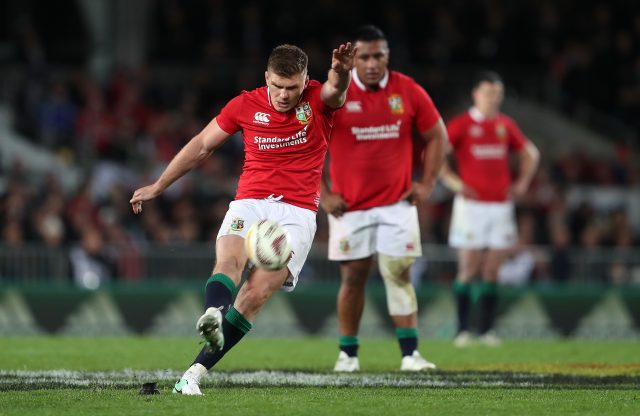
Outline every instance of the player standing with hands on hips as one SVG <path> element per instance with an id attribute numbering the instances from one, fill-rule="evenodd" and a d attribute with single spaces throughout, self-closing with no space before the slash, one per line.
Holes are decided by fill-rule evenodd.
<path id="1" fill-rule="evenodd" d="M 200 395 L 199 381 L 252 327 L 251 321 L 274 292 L 280 288 L 289 291 L 293 290 L 312 243 L 316 229 L 316 213 L 319 202 L 321 176 L 336 109 L 343 106 L 351 77 L 355 50 L 349 42 L 333 50 L 328 79 L 324 84 L 309 79 L 307 73 L 308 56 L 297 46 L 282 45 L 272 49 L 265 73 L 266 86 L 242 93 L 231 100 L 205 128 L 180 150 L 154 184 L 136 190 L 130 202 L 136 215 L 142 211 L 142 203 L 158 196 L 172 183 L 194 168 L 224 143 L 234 133 L 242 131 L 245 149 L 245 160 L 235 199 L 230 205 L 217 236 L 215 268 L 205 287 L 205 312 L 198 321 L 197 328 L 205 340 L 205 346 L 174 388 L 174 393 Z M 241 282 L 241 275 L 247 263 L 244 241 L 250 226 L 263 218 L 279 223 L 288 232 L 293 254 L 286 268 L 274 271 L 254 267 L 233 301 L 233 295 Z"/>
<path id="2" fill-rule="evenodd" d="M 422 255 L 420 232 L 416 204 L 425 202 L 433 189 L 443 162 L 447 136 L 444 124 L 429 95 L 410 77 L 388 69 L 389 49 L 384 33 L 377 27 L 370 25 L 359 28 L 354 40 L 357 49 L 351 83 L 344 108 L 337 114 L 330 145 L 329 167 L 331 184 L 323 180 L 321 205 L 329 215 L 329 260 L 340 261 L 341 283 L 337 299 L 337 310 L 339 325 L 339 355 L 334 370 L 342 373 L 360 370 L 358 357 L 359 341 L 357 336 L 364 305 L 364 288 L 373 260 L 373 255 L 377 253 L 379 269 L 385 284 L 388 310 L 395 327 L 402 355 L 401 370 L 416 371 L 435 368 L 434 364 L 423 358 L 418 351 L 417 298 L 409 276 L 410 268 L 416 258 Z M 414 127 L 426 143 L 424 172 L 418 182 L 412 182 L 413 132 Z"/>
<path id="3" fill-rule="evenodd" d="M 470 282 L 480 273 L 483 280 L 479 289 L 478 304 L 480 308 L 479 341 L 486 345 L 494 346 L 500 343 L 493 330 L 497 300 L 497 280 L 498 270 L 508 255 L 508 249 L 518 241 L 513 199 L 525 195 L 538 164 L 539 153 L 535 145 L 526 138 L 513 120 L 500 112 L 504 96 L 504 85 L 500 76 L 493 71 L 482 71 L 475 79 L 472 91 L 473 107 L 466 112 L 452 119 L 447 125 L 451 149 L 457 163 L 457 175 L 445 161 L 442 171 L 442 179 L 449 188 L 456 193 L 449 233 L 449 244 L 458 249 L 458 273 L 453 287 L 457 304 L 458 332 L 453 344 L 461 347 L 469 345 L 473 340 L 469 327 L 469 313 L 471 306 Z M 510 152 L 515 152 L 519 158 L 519 173 L 514 183 L 511 182 L 508 157 Z"/>

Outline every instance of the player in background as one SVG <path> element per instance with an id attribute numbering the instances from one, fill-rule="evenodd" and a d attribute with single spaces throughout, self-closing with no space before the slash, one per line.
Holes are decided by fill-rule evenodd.
<path id="1" fill-rule="evenodd" d="M 442 180 L 455 194 L 449 234 L 449 244 L 458 249 L 458 272 L 453 288 L 457 302 L 458 332 L 454 342 L 456 346 L 466 346 L 473 341 L 469 328 L 469 311 L 471 307 L 470 283 L 475 276 L 482 275 L 478 303 L 481 313 L 479 321 L 479 341 L 487 345 L 498 345 L 499 341 L 493 330 L 497 299 L 497 274 L 508 253 L 508 249 L 517 242 L 517 234 L 513 200 L 525 195 L 538 164 L 539 153 L 535 145 L 526 138 L 513 120 L 500 112 L 504 96 L 504 86 L 500 76 L 496 72 L 485 71 L 478 74 L 471 92 L 474 107 L 454 118 L 447 124 L 450 146 L 457 163 L 457 175 L 445 161 L 442 171 Z M 511 151 L 519 156 L 519 174 L 512 184 L 508 158 Z"/>
<path id="2" fill-rule="evenodd" d="M 379 270 L 385 284 L 388 310 L 395 327 L 402 355 L 401 370 L 414 371 L 435 368 L 434 364 L 423 358 L 418 351 L 417 300 L 409 275 L 411 265 L 422 253 L 417 209 L 415 205 L 426 201 L 435 185 L 444 157 L 447 138 L 446 127 L 427 92 L 408 76 L 388 69 L 389 49 L 384 33 L 377 27 L 369 25 L 359 29 L 354 40 L 357 49 L 355 67 L 352 71 L 353 80 L 348 91 L 345 107 L 337 114 L 330 145 L 329 167 L 331 184 L 323 180 L 321 205 L 329 215 L 329 260 L 340 261 L 341 283 L 337 298 L 337 310 L 339 325 L 339 356 L 333 370 L 343 372 L 359 371 L 358 348 L 358 331 L 364 305 L 365 284 L 376 253 Z M 426 143 L 424 171 L 419 181 L 412 183 L 413 131 L 414 127 Z"/>
<path id="3" fill-rule="evenodd" d="M 205 346 L 175 386 L 174 393 L 200 395 L 199 381 L 251 328 L 255 316 L 277 289 L 293 290 L 312 243 L 316 229 L 316 213 L 320 196 L 320 182 L 330 134 L 336 110 L 344 104 L 355 52 L 350 42 L 333 50 L 328 79 L 324 84 L 309 79 L 307 73 L 308 56 L 299 48 L 291 45 L 277 46 L 270 54 L 265 75 L 266 85 L 249 92 L 245 91 L 228 102 L 218 115 L 176 155 L 156 182 L 135 191 L 130 201 L 136 214 L 141 212 L 143 203 L 160 195 L 169 185 L 195 167 L 223 144 L 234 133 L 242 131 L 245 149 L 245 160 L 235 199 L 230 205 L 217 236 L 215 267 L 205 286 L 205 312 L 197 323 L 197 328 L 205 340 Z M 240 286 L 242 273 L 247 263 L 244 240 L 250 226 L 263 218 L 280 223 L 289 233 L 293 254 L 287 268 L 276 271 L 253 268 L 233 301 L 233 296 Z"/>

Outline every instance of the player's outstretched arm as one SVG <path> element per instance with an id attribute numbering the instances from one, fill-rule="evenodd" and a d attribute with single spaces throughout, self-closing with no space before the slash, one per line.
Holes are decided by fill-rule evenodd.
<path id="1" fill-rule="evenodd" d="M 354 58 L 356 49 L 349 41 L 345 44 L 341 44 L 338 48 L 333 50 L 332 55 L 331 69 L 329 71 L 327 80 L 323 85 L 321 92 L 321 100 L 328 106 L 334 108 L 339 108 L 345 103 L 347 89 L 351 79 L 351 70 L 354 66 L 355 59 Z"/>
<path id="2" fill-rule="evenodd" d="M 137 214 L 142 211 L 142 203 L 158 196 L 169 186 L 178 179 L 191 170 L 210 155 L 215 150 L 223 144 L 230 135 L 221 129 L 214 118 L 201 132 L 190 140 L 174 157 L 159 178 L 152 184 L 138 189 L 134 192 L 130 201 L 134 213 Z"/>

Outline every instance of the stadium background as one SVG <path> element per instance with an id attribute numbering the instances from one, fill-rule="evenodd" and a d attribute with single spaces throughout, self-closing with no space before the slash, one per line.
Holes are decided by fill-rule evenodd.
<path id="1" fill-rule="evenodd" d="M 503 74 L 508 91 L 504 111 L 514 117 L 542 152 L 541 166 L 528 195 L 518 202 L 519 244 L 503 271 L 505 281 L 497 330 L 505 338 L 539 337 L 638 338 L 640 331 L 640 169 L 638 149 L 640 122 L 640 4 L 633 1 L 545 1 L 349 2 L 327 1 L 310 3 L 222 1 L 85 0 L 49 2 L 0 0 L 0 334 L 51 333 L 110 335 L 131 333 L 187 335 L 201 308 L 201 288 L 213 264 L 213 239 L 235 189 L 242 162 L 242 142 L 236 136 L 192 174 L 177 183 L 139 217 L 132 216 L 128 202 L 132 189 L 155 178 L 174 154 L 237 92 L 261 85 L 266 57 L 273 46 L 285 42 L 298 44 L 310 55 L 310 76 L 324 81 L 332 46 L 348 39 L 350 30 L 361 23 L 377 23 L 387 34 L 391 45 L 391 67 L 412 75 L 430 94 L 446 119 L 469 106 L 470 77 L 478 68 L 492 68 Z M 326 262 L 327 217 L 321 212 L 314 249 L 295 294 L 275 296 L 256 325 L 256 335 L 335 335 L 334 297 L 338 276 L 336 265 Z M 452 196 L 441 186 L 421 212 L 426 257 L 415 265 L 414 275 L 420 290 L 422 332 L 427 336 L 448 338 L 454 329 L 453 303 L 448 288 L 455 273 L 454 255 L 445 245 Z M 371 279 L 362 335 L 375 336 L 390 333 L 379 279 Z"/>

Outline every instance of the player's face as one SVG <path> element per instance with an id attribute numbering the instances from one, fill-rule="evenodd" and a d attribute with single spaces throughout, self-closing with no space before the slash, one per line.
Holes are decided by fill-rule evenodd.
<path id="1" fill-rule="evenodd" d="M 490 116 L 498 112 L 503 101 L 504 95 L 504 85 L 500 82 L 490 82 L 486 81 L 480 83 L 473 91 L 472 93 L 474 104 L 483 114 Z"/>
<path id="2" fill-rule="evenodd" d="M 355 58 L 356 71 L 359 79 L 366 85 L 370 87 L 376 87 L 383 78 L 388 66 L 389 60 L 389 48 L 386 40 L 375 40 L 366 42 L 360 41 L 356 42 L 357 51 Z"/>
<path id="3" fill-rule="evenodd" d="M 308 81 L 307 73 L 302 73 L 289 77 L 280 76 L 270 71 L 265 71 L 265 78 L 269 91 L 271 102 L 274 108 L 280 112 L 286 112 L 292 109 L 298 103 Z"/>

